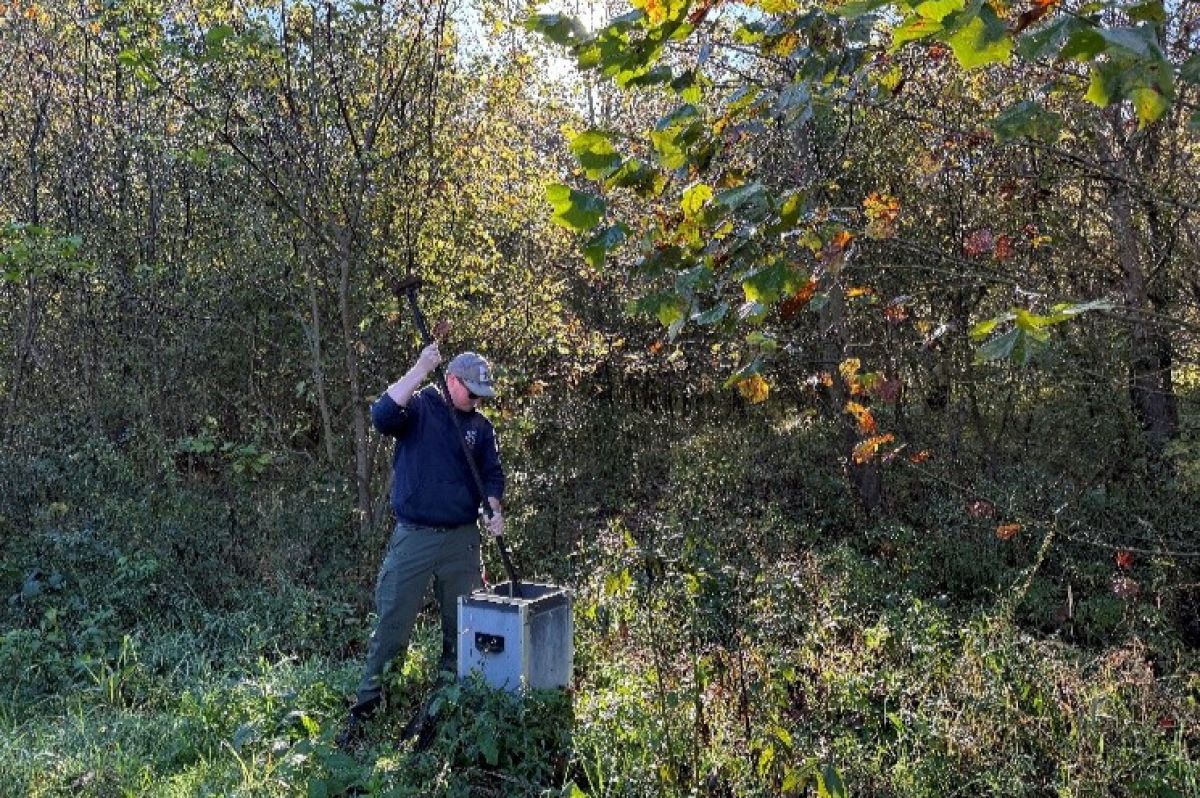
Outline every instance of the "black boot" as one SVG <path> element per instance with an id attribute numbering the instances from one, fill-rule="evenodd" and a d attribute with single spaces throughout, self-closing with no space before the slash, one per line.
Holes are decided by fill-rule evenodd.
<path id="1" fill-rule="evenodd" d="M 366 723 L 370 720 L 380 706 L 381 698 L 377 697 L 364 702 L 360 702 L 351 707 L 345 728 L 335 739 L 335 743 L 339 748 L 346 749 L 350 748 L 357 744 L 364 736 Z"/>

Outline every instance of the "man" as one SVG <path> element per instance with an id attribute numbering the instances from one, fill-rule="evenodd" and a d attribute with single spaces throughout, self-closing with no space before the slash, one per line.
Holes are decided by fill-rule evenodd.
<path id="1" fill-rule="evenodd" d="M 447 397 L 436 384 L 417 389 L 442 361 L 436 341 L 425 348 L 412 368 L 386 390 L 372 406 L 372 421 L 379 432 L 395 437 L 391 502 L 396 522 L 378 577 L 375 596 L 378 618 L 347 729 L 338 740 L 343 744 L 352 741 L 382 701 L 382 674 L 389 661 L 404 654 L 429 581 L 433 576 L 443 624 L 440 671 L 455 669 L 457 642 L 457 599 L 480 586 L 480 499 L 458 436 L 460 431 L 477 465 L 492 514 L 485 527 L 493 537 L 503 534 L 501 509 L 504 481 L 493 426 L 476 410 L 484 399 L 496 395 L 489 363 L 477 353 L 465 352 L 452 359 L 447 369 Z"/>

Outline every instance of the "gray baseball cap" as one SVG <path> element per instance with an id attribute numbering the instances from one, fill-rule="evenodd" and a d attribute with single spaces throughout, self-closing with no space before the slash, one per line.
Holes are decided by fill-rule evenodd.
<path id="1" fill-rule="evenodd" d="M 448 373 L 453 374 L 467 387 L 470 392 L 478 396 L 492 397 L 496 395 L 491 367 L 485 358 L 474 352 L 467 351 L 458 355 L 451 360 L 447 368 Z"/>

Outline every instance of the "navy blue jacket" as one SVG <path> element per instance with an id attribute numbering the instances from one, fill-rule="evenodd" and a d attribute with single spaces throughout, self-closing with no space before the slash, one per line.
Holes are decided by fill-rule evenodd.
<path id="1" fill-rule="evenodd" d="M 413 394 L 406 407 L 399 406 L 386 392 L 371 406 L 372 421 L 377 431 L 397 438 L 393 459 L 392 507 L 397 520 L 425 526 L 448 527 L 469 524 L 477 519 L 482 497 L 478 496 L 450 413 L 457 414 L 466 440 L 477 464 L 487 496 L 502 498 L 505 483 L 494 430 L 490 422 L 479 412 L 460 412 L 444 400 L 437 386 L 430 385 Z"/>

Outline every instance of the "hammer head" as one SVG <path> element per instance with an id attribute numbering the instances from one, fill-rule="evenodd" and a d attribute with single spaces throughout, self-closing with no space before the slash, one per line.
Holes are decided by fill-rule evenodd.
<path id="1" fill-rule="evenodd" d="M 415 275 L 410 275 L 396 282 L 393 288 L 394 294 L 398 297 L 403 297 L 407 295 L 415 295 L 422 283 L 421 278 Z"/>

